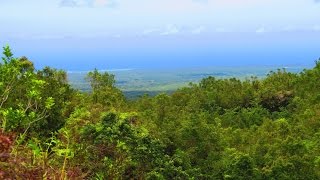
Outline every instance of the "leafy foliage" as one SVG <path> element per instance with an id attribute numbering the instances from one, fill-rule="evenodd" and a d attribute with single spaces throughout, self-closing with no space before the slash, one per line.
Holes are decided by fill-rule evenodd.
<path id="1" fill-rule="evenodd" d="M 314 69 L 305 70 L 298 75 L 281 70 L 270 72 L 266 78 L 260 80 L 254 77 L 242 81 L 235 78 L 227 79 L 218 79 L 214 77 L 207 77 L 197 84 L 191 84 L 170 94 L 159 94 L 154 97 L 144 96 L 132 101 L 126 100 L 121 92 L 115 85 L 115 77 L 107 72 L 100 72 L 96 69 L 88 74 L 87 80 L 91 83 L 92 91 L 88 94 L 71 89 L 65 72 L 47 67 L 41 70 L 35 70 L 32 62 L 25 57 L 15 58 L 7 45 L 3 50 L 2 62 L 0 65 L 0 179 L 206 179 L 320 179 L 320 96 L 319 92 L 320 64 L 317 60 Z"/>

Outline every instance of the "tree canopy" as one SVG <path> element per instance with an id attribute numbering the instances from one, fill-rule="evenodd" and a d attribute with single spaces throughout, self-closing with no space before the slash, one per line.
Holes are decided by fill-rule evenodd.
<path id="1" fill-rule="evenodd" d="M 36 71 L 32 62 L 27 57 L 15 58 L 9 46 L 4 46 L 0 70 L 0 179 L 247 179 L 320 179 L 320 68 L 320 60 L 316 62 L 315 67 L 295 74 L 282 69 L 269 73 L 266 78 L 260 80 L 254 77 L 243 80 L 233 78 L 229 79 L 205 78 L 198 83 L 193 83 L 170 94 L 159 94 L 153 97 L 143 96 L 135 100 L 127 100 L 119 89 L 115 85 L 115 76 L 95 69 L 86 76 L 92 90 L 86 94 L 70 87 L 66 72 L 49 67 Z"/>

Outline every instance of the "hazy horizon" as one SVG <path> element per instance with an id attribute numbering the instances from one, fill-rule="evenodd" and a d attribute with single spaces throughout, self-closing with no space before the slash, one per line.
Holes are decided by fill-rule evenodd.
<path id="1" fill-rule="evenodd" d="M 34 62 L 37 68 L 48 66 L 69 70 L 90 70 L 94 68 L 105 69 L 144 68 L 183 68 L 213 66 L 280 66 L 297 65 L 301 66 L 312 65 L 320 56 L 320 12 L 320 3 L 315 0 L 278 1 L 274 0 L 223 0 L 169 0 L 155 1 L 139 0 L 135 1 L 123 0 L 56 0 L 48 1 L 32 0 L 28 1 L 4 0 L 0 2 L 0 45 L 9 44 L 16 56 L 26 56 Z"/>

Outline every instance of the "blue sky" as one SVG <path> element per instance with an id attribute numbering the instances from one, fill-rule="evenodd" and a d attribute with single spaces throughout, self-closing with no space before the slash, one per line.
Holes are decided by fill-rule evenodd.
<path id="1" fill-rule="evenodd" d="M 32 57 L 38 66 L 51 65 L 67 69 L 73 68 L 75 62 L 81 64 L 82 69 L 96 66 L 118 68 L 148 66 L 174 66 L 187 65 L 191 66 L 218 65 L 231 65 L 280 64 L 310 64 L 320 56 L 320 2 L 316 0 L 49 0 L 0 0 L 0 41 L 1 45 L 9 43 L 17 54 Z"/>

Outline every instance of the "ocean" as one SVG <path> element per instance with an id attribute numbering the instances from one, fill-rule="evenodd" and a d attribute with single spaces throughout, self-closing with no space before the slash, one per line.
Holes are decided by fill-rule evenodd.
<path id="1" fill-rule="evenodd" d="M 139 36 L 112 38 L 84 38 L 68 37 L 60 39 L 16 39 L 0 40 L 1 45 L 9 44 L 16 56 L 26 56 L 33 61 L 37 69 L 48 66 L 69 71 L 87 71 L 95 68 L 102 69 L 170 69 L 208 67 L 269 66 L 312 66 L 316 60 L 320 57 L 320 36 L 319 32 L 307 32 L 296 33 L 281 32 L 277 33 L 264 33 L 260 34 L 252 33 L 222 33 L 197 35 L 193 36 L 188 35 L 157 37 L 143 37 Z"/>

